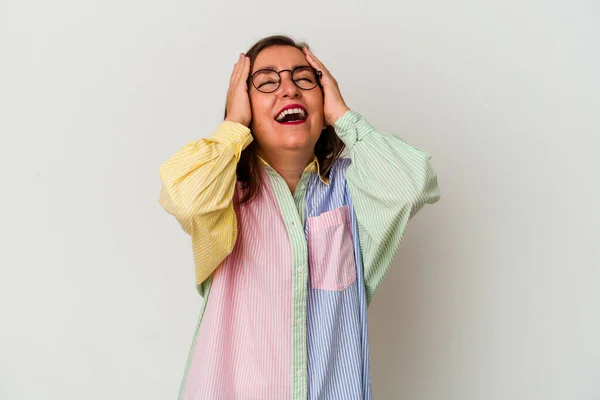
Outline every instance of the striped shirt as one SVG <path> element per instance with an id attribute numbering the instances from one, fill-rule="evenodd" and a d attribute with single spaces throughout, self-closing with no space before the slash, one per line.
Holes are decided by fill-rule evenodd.
<path id="1" fill-rule="evenodd" d="M 367 322 L 367 309 L 399 246 L 409 220 L 426 204 L 432 204 L 440 199 L 437 177 L 429 162 L 430 154 L 405 142 L 398 136 L 378 131 L 359 113 L 350 109 L 334 123 L 335 132 L 348 148 L 350 157 L 336 160 L 327 176 L 322 176 L 316 158 L 306 167 L 293 194 L 284 179 L 262 159 L 263 184 L 256 200 L 242 205 L 235 203 L 243 188 L 236 178 L 236 167 L 242 151 L 253 140 L 249 129 L 243 125 L 224 120 L 211 137 L 190 142 L 158 168 L 163 185 L 158 201 L 192 238 L 196 283 L 200 295 L 204 298 L 179 393 L 179 399 L 372 399 Z"/>

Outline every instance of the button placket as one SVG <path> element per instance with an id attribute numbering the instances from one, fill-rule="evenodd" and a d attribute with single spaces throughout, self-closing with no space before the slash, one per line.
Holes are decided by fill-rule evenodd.
<path id="1" fill-rule="evenodd" d="M 307 363 L 306 354 L 307 350 L 306 313 L 308 266 L 308 255 L 306 251 L 306 243 L 303 206 L 306 183 L 306 178 L 301 181 L 298 190 L 292 194 L 284 180 L 277 173 L 271 174 L 275 194 L 286 222 L 292 248 L 292 267 L 291 271 L 293 275 L 292 293 L 293 313 L 291 321 L 292 333 L 292 371 L 293 382 L 292 395 L 293 399 L 307 399 Z"/>

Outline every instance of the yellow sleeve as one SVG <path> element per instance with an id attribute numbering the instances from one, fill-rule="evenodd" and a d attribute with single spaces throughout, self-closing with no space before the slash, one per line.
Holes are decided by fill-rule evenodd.
<path id="1" fill-rule="evenodd" d="M 236 169 L 241 153 L 253 140 L 250 129 L 244 125 L 224 120 L 210 138 L 192 141 L 178 151 L 159 167 L 159 173 L 162 185 L 158 202 L 167 212 L 175 217 L 185 232 L 191 236 L 195 266 L 196 286 L 200 285 L 232 251 L 237 237 L 237 222 L 233 204 L 233 198 L 236 182 Z"/>

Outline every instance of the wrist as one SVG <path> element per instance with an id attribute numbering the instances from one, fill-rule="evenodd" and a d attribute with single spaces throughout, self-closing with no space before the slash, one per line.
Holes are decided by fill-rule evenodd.
<path id="1" fill-rule="evenodd" d="M 331 125 L 335 124 L 336 121 L 343 116 L 346 112 L 350 110 L 351 109 L 344 105 L 345 106 L 341 107 L 333 113 L 332 114 L 330 118 L 331 118 Z"/>
<path id="2" fill-rule="evenodd" d="M 247 127 L 249 127 L 249 121 L 244 121 L 243 119 L 235 117 L 231 117 L 229 116 L 224 119 L 226 121 L 227 121 L 241 124 Z"/>

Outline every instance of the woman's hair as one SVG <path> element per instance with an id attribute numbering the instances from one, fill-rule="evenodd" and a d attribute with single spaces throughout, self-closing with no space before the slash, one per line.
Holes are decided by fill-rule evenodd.
<path id="1" fill-rule="evenodd" d="M 242 195 L 238 200 L 236 196 L 238 204 L 243 204 L 247 202 L 251 202 L 259 193 L 262 183 L 261 165 L 257 155 L 257 143 L 254 139 L 242 152 L 236 170 L 237 180 L 242 183 Z M 337 135 L 333 126 L 327 126 L 321 133 L 314 150 L 316 158 L 318 159 L 321 175 L 328 176 L 334 162 L 340 155 L 344 149 L 345 145 Z M 287 36 L 279 35 L 274 35 L 262 39 L 255 43 L 246 53 L 250 60 L 250 72 L 258 55 L 263 50 L 275 46 L 292 46 L 302 51 L 302 47 L 309 46 L 303 42 L 297 42 L 293 39 Z M 225 119 L 227 116 L 227 110 L 225 109 Z"/>

